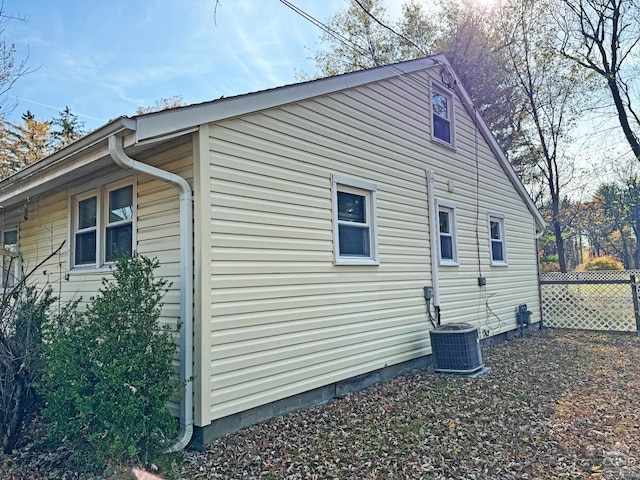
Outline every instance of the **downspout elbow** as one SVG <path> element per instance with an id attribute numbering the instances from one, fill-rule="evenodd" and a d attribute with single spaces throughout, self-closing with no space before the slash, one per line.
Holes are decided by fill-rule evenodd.
<path id="1" fill-rule="evenodd" d="M 188 200 L 193 200 L 192 190 L 188 182 L 183 177 L 147 164 L 137 161 L 130 157 L 124 152 L 123 139 L 115 135 L 109 136 L 109 153 L 116 164 L 122 168 L 132 170 L 138 172 L 145 173 L 151 176 L 174 184 Z"/>

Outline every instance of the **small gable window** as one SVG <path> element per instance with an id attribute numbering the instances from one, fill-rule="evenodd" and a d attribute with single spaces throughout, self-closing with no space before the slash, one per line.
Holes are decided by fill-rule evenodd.
<path id="1" fill-rule="evenodd" d="M 354 179 L 350 179 L 334 175 L 333 180 L 334 242 L 334 256 L 336 264 L 378 264 L 376 233 L 375 204 L 375 184 Z"/>
<path id="2" fill-rule="evenodd" d="M 505 229 L 504 226 L 504 218 L 497 216 L 490 216 L 489 219 L 490 246 L 491 254 L 491 259 L 492 265 L 507 265 L 506 256 Z"/>
<path id="3" fill-rule="evenodd" d="M 432 137 L 436 140 L 451 146 L 454 144 L 453 125 L 453 97 L 442 89 L 440 89 L 432 85 L 431 103 L 432 113 Z"/>

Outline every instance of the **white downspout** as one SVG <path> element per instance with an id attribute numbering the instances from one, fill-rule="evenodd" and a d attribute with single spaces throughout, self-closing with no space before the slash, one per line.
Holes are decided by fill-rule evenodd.
<path id="1" fill-rule="evenodd" d="M 181 402 L 180 421 L 181 428 L 179 436 L 175 444 L 169 448 L 168 452 L 176 452 L 185 449 L 193 435 L 193 381 L 193 363 L 193 278 L 192 274 L 193 230 L 193 194 L 190 186 L 186 180 L 182 177 L 150 165 L 134 160 L 125 154 L 123 146 L 123 138 L 113 134 L 109 138 L 109 153 L 116 164 L 120 167 L 142 173 L 173 184 L 180 190 L 180 318 L 181 322 L 180 341 L 180 380 L 185 389 L 183 398 Z"/>
<path id="2" fill-rule="evenodd" d="M 439 321 L 439 309 L 440 305 L 439 286 L 438 254 L 437 223 L 438 214 L 435 202 L 435 176 L 432 170 L 426 170 L 427 181 L 429 216 L 430 243 L 431 255 L 431 269 L 433 286 L 433 299 L 437 318 Z"/>

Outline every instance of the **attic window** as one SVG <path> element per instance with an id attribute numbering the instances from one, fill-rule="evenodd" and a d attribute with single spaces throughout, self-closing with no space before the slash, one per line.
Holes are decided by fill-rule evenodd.
<path id="1" fill-rule="evenodd" d="M 432 136 L 434 140 L 453 146 L 454 142 L 453 125 L 453 97 L 443 89 L 441 89 L 432 85 L 431 103 L 432 113 Z"/>

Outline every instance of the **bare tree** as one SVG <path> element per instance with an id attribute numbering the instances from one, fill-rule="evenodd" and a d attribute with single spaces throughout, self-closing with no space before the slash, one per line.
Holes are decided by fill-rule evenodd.
<path id="1" fill-rule="evenodd" d="M 16 54 L 16 49 L 15 44 L 8 42 L 5 36 L 5 24 L 10 21 L 25 21 L 27 17 L 19 17 L 7 14 L 2 3 L 0 3 L 0 121 L 4 121 L 9 104 L 8 97 L 8 92 L 14 84 L 20 77 L 29 72 L 26 62 L 27 62 L 27 57 L 17 62 L 15 58 Z"/>
<path id="2" fill-rule="evenodd" d="M 549 34 L 549 19 L 542 12 L 546 10 L 541 0 L 525 0 L 511 3 L 519 13 L 512 16 L 517 21 L 512 25 L 513 39 L 507 46 L 514 80 L 525 101 L 523 105 L 526 116 L 522 127 L 528 141 L 520 153 L 524 160 L 521 166 L 534 170 L 534 174 L 540 178 L 550 213 L 552 227 L 561 272 L 567 271 L 561 214 L 561 204 L 564 189 L 571 178 L 574 165 L 573 159 L 567 154 L 566 147 L 570 139 L 570 132 L 580 111 L 577 107 L 587 79 L 582 70 L 564 58 L 554 55 L 553 36 Z"/>
<path id="3" fill-rule="evenodd" d="M 62 249 L 64 241 L 59 247 L 19 279 L 15 278 L 11 279 L 6 274 L 12 268 L 3 268 L 3 282 L 6 288 L 0 298 L 0 447 L 4 453 L 10 454 L 21 439 L 26 427 L 38 411 L 40 399 L 33 385 L 40 379 L 42 363 L 41 347 L 42 343 L 42 326 L 49 313 L 49 308 L 55 301 L 50 288 L 38 290 L 28 279 Z M 76 305 L 70 305 L 64 309 L 64 315 L 68 315 Z M 17 257 L 12 257 L 10 261 L 18 261 Z M 9 286 L 10 279 L 13 284 Z"/>
<path id="4" fill-rule="evenodd" d="M 565 7 L 558 16 L 558 21 L 562 43 L 560 49 L 561 53 L 581 67 L 594 74 L 605 84 L 611 96 L 620 126 L 629 145 L 636 159 L 640 161 L 640 142 L 636 132 L 640 129 L 640 118 L 634 108 L 640 100 L 634 90 L 637 73 L 633 71 L 633 64 L 637 61 L 638 45 L 640 41 L 640 5 L 637 0 L 561 0 L 561 4 Z"/>

